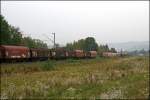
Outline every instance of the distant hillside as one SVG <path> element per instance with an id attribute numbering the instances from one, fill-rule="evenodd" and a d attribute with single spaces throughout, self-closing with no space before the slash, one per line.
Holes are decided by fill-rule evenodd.
<path id="1" fill-rule="evenodd" d="M 144 41 L 140 42 L 132 42 L 118 43 L 112 43 L 108 44 L 109 47 L 113 47 L 117 49 L 119 51 L 120 51 L 122 47 L 122 49 L 128 51 L 141 50 L 141 49 L 148 50 L 149 48 L 149 41 Z"/>

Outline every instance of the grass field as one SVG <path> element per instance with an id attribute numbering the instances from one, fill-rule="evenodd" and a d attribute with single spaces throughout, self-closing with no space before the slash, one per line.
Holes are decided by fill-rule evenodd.
<path id="1" fill-rule="evenodd" d="M 75 60 L 71 59 L 67 60 L 55 61 L 49 61 L 28 63 L 10 64 L 1 64 L 1 99 L 7 98 L 14 99 L 22 99 L 26 98 L 31 99 L 42 98 L 42 99 L 46 98 L 55 99 L 110 99 L 114 98 L 127 99 L 149 99 L 149 57 L 126 57 L 124 58 L 103 58 Z"/>

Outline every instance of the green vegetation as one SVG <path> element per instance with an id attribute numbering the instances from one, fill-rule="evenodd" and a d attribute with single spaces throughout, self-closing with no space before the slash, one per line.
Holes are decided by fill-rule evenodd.
<path id="1" fill-rule="evenodd" d="M 77 41 L 75 41 L 72 43 L 68 43 L 66 46 L 66 50 L 71 50 L 80 49 L 86 51 L 91 51 L 92 50 L 97 51 L 98 47 L 98 45 L 93 37 L 88 37 L 85 39 L 81 39 Z"/>
<path id="2" fill-rule="evenodd" d="M 119 99 L 117 98 L 134 99 L 148 99 L 149 93 L 149 57 L 135 57 L 113 58 L 99 58 L 93 59 L 86 59 L 76 60 L 72 59 L 56 61 L 50 61 L 52 60 L 41 62 L 26 63 L 14 64 L 1 64 L 1 98 L 21 99 L 26 98 L 36 99 L 40 98 L 45 99 L 43 98 L 58 99 L 110 99 L 114 98 Z"/>
<path id="3" fill-rule="evenodd" d="M 41 69 L 44 71 L 53 70 L 55 65 L 55 62 L 50 60 L 48 60 L 44 63 L 45 64 L 41 66 Z"/>
<path id="4" fill-rule="evenodd" d="M 72 43 L 67 43 L 66 47 L 64 48 L 67 50 L 71 50 L 80 49 L 86 51 L 98 51 L 98 52 L 101 56 L 102 52 L 106 52 L 110 51 L 111 52 L 116 52 L 114 53 L 118 52 L 114 49 L 116 48 L 109 48 L 107 44 L 105 45 L 99 45 L 98 47 L 98 45 L 93 37 L 86 37 L 88 38 L 77 40 L 79 41 L 75 41 Z"/>
<path id="5" fill-rule="evenodd" d="M 42 41 L 38 39 L 33 39 L 30 37 L 24 37 L 23 38 L 22 33 L 18 27 L 14 27 L 14 26 L 8 24 L 8 23 L 1 14 L 0 16 L 0 20 L 1 24 L 0 27 L 1 25 L 0 40 L 0 44 L 3 45 L 21 45 L 26 46 L 32 48 L 47 48 L 47 44 Z"/>

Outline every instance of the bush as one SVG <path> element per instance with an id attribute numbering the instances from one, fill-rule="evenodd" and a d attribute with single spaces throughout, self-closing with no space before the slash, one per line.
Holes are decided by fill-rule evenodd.
<path id="1" fill-rule="evenodd" d="M 79 61 L 80 60 L 71 59 L 67 59 L 67 62 L 70 63 L 75 63 Z"/>
<path id="2" fill-rule="evenodd" d="M 42 65 L 41 69 L 42 67 L 42 70 L 46 71 L 51 70 L 53 70 L 55 65 L 54 61 L 48 60 Z"/>

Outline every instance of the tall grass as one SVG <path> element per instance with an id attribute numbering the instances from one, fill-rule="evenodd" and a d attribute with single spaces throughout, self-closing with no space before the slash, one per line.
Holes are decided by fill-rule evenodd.
<path id="1" fill-rule="evenodd" d="M 14 64 L 1 64 L 1 75 L 9 75 L 17 73 L 24 73 L 24 74 L 36 72 L 45 71 L 54 70 L 55 65 L 56 63 L 55 62 L 57 61 L 48 60 L 47 61 L 39 62 L 28 62 L 20 63 L 16 64 L 18 63 Z"/>
<path id="2" fill-rule="evenodd" d="M 53 70 L 55 65 L 55 62 L 50 60 L 47 60 L 41 67 L 42 70 L 45 71 Z"/>
<path id="3" fill-rule="evenodd" d="M 149 61 L 148 57 L 127 57 L 125 58 L 103 58 L 93 59 L 77 60 L 69 59 L 71 60 L 57 61 L 58 62 L 53 61 L 39 62 L 28 64 L 23 65 L 29 67 L 33 67 L 35 66 L 39 68 L 39 70 L 34 70 L 34 71 L 24 74 L 23 71 L 18 73 L 15 73 L 15 69 L 18 72 L 18 68 L 23 64 L 7 65 L 2 65 L 1 69 L 4 71 L 9 68 L 14 66 L 13 72 L 9 75 L 3 75 L 1 78 L 1 98 L 18 99 L 40 99 L 38 98 L 47 99 L 123 99 L 147 99 L 149 95 Z M 8 66 L 6 67 L 3 66 Z"/>

